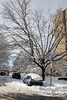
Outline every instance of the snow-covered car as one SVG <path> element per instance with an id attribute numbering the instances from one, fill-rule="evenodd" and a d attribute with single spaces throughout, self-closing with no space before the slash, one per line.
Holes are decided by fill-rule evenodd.
<path id="1" fill-rule="evenodd" d="M 20 79 L 21 77 L 20 73 L 15 72 L 13 73 L 12 74 L 12 78 Z"/>
<path id="2" fill-rule="evenodd" d="M 23 79 L 23 82 L 27 84 L 29 86 L 35 85 L 39 85 L 42 86 L 43 85 L 43 81 L 41 77 L 39 75 L 32 73 L 27 74 Z"/>
<path id="3" fill-rule="evenodd" d="M 66 80 L 67 82 L 67 77 L 59 77 L 58 80 Z"/>

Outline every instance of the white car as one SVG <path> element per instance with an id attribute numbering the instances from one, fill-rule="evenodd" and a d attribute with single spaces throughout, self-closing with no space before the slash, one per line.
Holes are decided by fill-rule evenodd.
<path id="1" fill-rule="evenodd" d="M 31 86 L 32 85 L 43 85 L 43 81 L 41 77 L 39 75 L 32 73 L 27 74 L 23 79 L 23 82 L 26 83 L 26 84 Z"/>

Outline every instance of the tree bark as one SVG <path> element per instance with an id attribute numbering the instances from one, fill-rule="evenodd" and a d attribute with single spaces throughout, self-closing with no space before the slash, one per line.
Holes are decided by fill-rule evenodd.
<path id="1" fill-rule="evenodd" d="M 42 76 L 43 82 L 45 79 L 45 70 L 46 69 L 42 68 Z"/>

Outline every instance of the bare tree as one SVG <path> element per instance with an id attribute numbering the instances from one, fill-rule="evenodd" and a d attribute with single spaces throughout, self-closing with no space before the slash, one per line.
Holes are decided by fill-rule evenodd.
<path id="1" fill-rule="evenodd" d="M 4 32 L 0 32 L 0 67 L 5 64 L 8 63 L 9 57 L 10 56 L 9 51 L 9 44 L 6 39 L 6 38 L 3 33 Z"/>
<path id="2" fill-rule="evenodd" d="M 33 66 L 33 62 L 29 55 L 28 54 L 27 55 L 25 51 L 25 53 L 21 51 L 16 58 L 14 62 L 14 68 L 13 66 L 14 71 L 26 72 L 24 71 L 26 70 L 28 65 L 32 65 Z M 33 68 L 34 67 L 32 67 L 32 68 Z"/>
<path id="3" fill-rule="evenodd" d="M 2 5 L 4 5 L 3 16 L 6 20 L 7 21 L 8 19 L 9 24 L 6 24 L 3 26 L 6 31 L 10 34 L 12 38 L 18 45 L 20 47 L 27 53 L 28 53 L 31 58 L 35 64 L 36 64 L 41 68 L 42 72 L 42 77 L 44 81 L 45 77 L 45 70 L 48 65 L 49 65 L 51 60 L 54 61 L 58 61 L 58 60 L 63 58 L 66 54 L 66 51 L 62 52 L 56 53 L 55 52 L 59 44 L 62 39 L 66 34 L 66 32 L 62 34 L 58 41 L 56 41 L 61 33 L 62 29 L 61 27 L 60 33 L 57 34 L 56 39 L 55 36 L 55 32 L 58 26 L 54 29 L 54 25 L 52 28 L 51 24 L 50 24 L 46 21 L 45 16 L 43 12 L 44 11 L 32 11 L 30 7 L 31 0 L 11 0 L 5 4 Z"/>

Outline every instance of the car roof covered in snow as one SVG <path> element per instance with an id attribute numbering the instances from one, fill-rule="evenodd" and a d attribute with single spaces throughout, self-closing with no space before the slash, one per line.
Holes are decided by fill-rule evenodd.
<path id="1" fill-rule="evenodd" d="M 31 76 L 32 79 L 37 80 L 42 80 L 42 77 L 37 74 L 33 73 L 29 73 L 24 77 L 29 76 Z"/>

